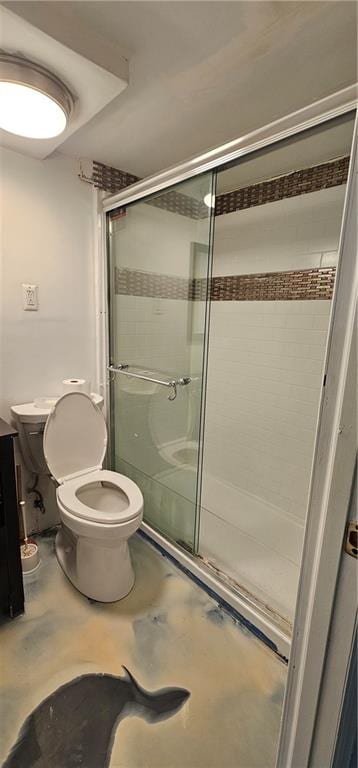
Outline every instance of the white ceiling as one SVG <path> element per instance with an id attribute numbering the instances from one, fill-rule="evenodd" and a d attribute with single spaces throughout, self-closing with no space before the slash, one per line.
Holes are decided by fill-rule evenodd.
<path id="1" fill-rule="evenodd" d="M 95 159 L 137 174 L 143 177 L 211 147 L 225 142 L 351 84 L 356 80 L 356 4 L 352 2 L 231 2 L 221 1 L 181 2 L 106 2 L 24 2 L 28 19 L 34 14 L 66 11 L 74 25 L 91 25 L 99 35 L 129 51 L 129 86 L 124 92 L 64 142 L 60 150 L 72 156 Z M 11 9 L 16 10 L 17 2 L 11 2 Z"/>

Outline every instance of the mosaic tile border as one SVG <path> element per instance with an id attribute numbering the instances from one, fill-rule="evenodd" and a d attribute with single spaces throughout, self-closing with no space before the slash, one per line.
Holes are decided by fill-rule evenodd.
<path id="1" fill-rule="evenodd" d="M 203 202 L 174 190 L 171 190 L 167 192 L 146 201 L 146 204 L 194 219 L 200 219 L 208 217 L 209 213 L 208 209 Z M 95 187 L 114 194 L 140 180 L 138 176 L 133 175 L 121 170 L 110 167 L 94 161 L 92 177 L 93 181 Z M 123 215 L 125 208 L 122 208 L 114 210 L 110 215 L 111 220 L 115 220 Z"/>
<path id="2" fill-rule="evenodd" d="M 211 279 L 209 292 L 211 301 L 252 301 L 303 300 L 332 300 L 336 271 L 334 267 L 278 272 L 222 276 L 216 276 Z M 115 294 L 179 300 L 206 300 L 208 291 L 208 284 L 206 279 L 188 279 L 172 275 L 115 267 Z"/>
<path id="3" fill-rule="evenodd" d="M 131 174 L 119 169 L 104 164 L 93 160 L 92 175 L 92 181 L 95 187 L 104 191 L 114 194 L 127 187 L 141 180 L 138 176 Z"/>
<path id="4" fill-rule="evenodd" d="M 332 299 L 336 272 L 336 267 L 318 268 L 304 270 L 295 270 L 283 272 L 253 274 L 249 275 L 240 275 L 213 277 L 211 288 L 211 301 L 225 301 L 229 300 L 240 301 L 312 300 L 319 299 L 328 300 Z"/>
<path id="5" fill-rule="evenodd" d="M 114 285 L 116 294 L 168 299 L 186 300 L 189 298 L 190 282 L 188 279 L 170 275 L 146 271 L 115 267 Z"/>
<path id="6" fill-rule="evenodd" d="M 267 180 L 217 196 L 215 206 L 215 216 L 231 213 L 235 211 L 242 210 L 344 184 L 347 180 L 350 157 L 346 156 L 322 164 L 295 171 L 291 173 Z M 186 195 L 173 190 L 147 201 L 147 204 L 194 219 L 206 218 L 210 213 L 204 203 Z M 93 166 L 92 180 L 96 187 L 113 194 L 140 180 L 137 176 L 128 173 L 94 161 Z M 113 221 L 123 215 L 125 208 L 114 210 L 110 215 Z"/>
<path id="7" fill-rule="evenodd" d="M 215 216 L 226 214 L 305 194 L 340 185 L 345 184 L 347 180 L 350 157 L 346 156 L 326 163 L 296 171 L 292 173 L 258 183 L 217 196 L 215 207 Z"/>

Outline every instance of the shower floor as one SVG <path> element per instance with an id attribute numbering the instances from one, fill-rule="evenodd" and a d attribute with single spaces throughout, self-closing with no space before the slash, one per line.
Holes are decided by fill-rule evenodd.
<path id="1" fill-rule="evenodd" d="M 200 535 L 200 554 L 220 571 L 253 596 L 260 603 L 286 622 L 288 633 L 293 622 L 298 585 L 300 564 L 303 545 L 303 524 L 279 509 L 259 498 L 221 482 L 212 476 L 206 474 L 203 486 Z"/>
<path id="2" fill-rule="evenodd" d="M 225 577 L 229 578 L 240 590 L 251 595 L 254 601 L 272 614 L 272 618 L 281 624 L 290 635 L 294 615 L 298 585 L 300 563 L 303 545 L 304 523 L 262 499 L 222 481 L 206 471 L 204 464 L 200 513 L 199 555 Z M 192 457 L 197 457 L 197 445 L 192 441 L 180 440 L 162 447 L 161 454 L 173 466 L 154 478 L 183 498 L 188 497 L 188 476 L 196 477 L 196 464 Z M 178 541 L 185 539 L 182 515 L 178 514 L 171 521 L 171 538 Z M 153 523 L 158 530 L 167 531 L 168 524 L 165 507 Z M 188 513 L 187 519 L 189 528 L 193 521 Z M 192 507 L 192 517 L 196 513 Z"/>
<path id="3" fill-rule="evenodd" d="M 15 620 L 3 620 L 0 628 L 2 664 L 0 680 L 1 722 L 0 764 L 6 758 L 26 718 L 34 711 L 34 715 L 24 726 L 26 753 L 18 746 L 12 760 L 4 764 L 18 768 L 71 768 L 81 764 L 84 768 L 209 768 L 271 768 L 274 764 L 287 668 L 281 660 L 246 629 L 221 609 L 213 599 L 140 536 L 136 535 L 130 542 L 137 579 L 132 593 L 120 602 L 106 605 L 89 601 L 75 590 L 63 574 L 55 557 L 53 536 L 38 538 L 42 562 L 39 570 L 26 578 L 26 614 Z M 115 725 L 113 746 L 108 722 L 112 715 Z M 135 679 L 125 676 L 123 664 Z M 159 689 L 171 687 L 163 696 Z"/>

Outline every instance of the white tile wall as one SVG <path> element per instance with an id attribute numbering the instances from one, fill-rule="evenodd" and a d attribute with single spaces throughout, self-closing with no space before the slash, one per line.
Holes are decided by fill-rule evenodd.
<path id="1" fill-rule="evenodd" d="M 334 253 L 337 248 L 345 190 L 345 185 L 328 189 L 217 217 L 215 224 L 214 263 L 214 275 L 224 275 L 286 270 L 316 266 L 327 266 L 334 263 Z"/>
<path id="2" fill-rule="evenodd" d="M 160 299 L 121 295 L 115 297 L 117 355 L 121 357 L 126 356 L 128 361 L 141 367 L 147 367 L 173 375 L 184 375 L 189 372 L 192 362 L 189 317 L 190 303 L 184 300 Z M 154 207 L 143 204 L 128 209 L 127 215 L 115 225 L 111 241 L 113 262 L 120 268 L 145 270 L 159 274 L 172 275 L 189 279 L 192 244 L 196 242 L 208 242 L 208 221 L 198 221 Z"/>
<path id="3" fill-rule="evenodd" d="M 178 388 L 177 400 L 168 402 L 168 389 L 156 385 L 150 391 L 147 384 L 117 375 L 116 394 L 118 401 L 116 417 L 116 457 L 127 462 L 126 468 L 133 467 L 141 473 L 133 475 L 145 493 L 146 517 L 170 535 L 191 542 L 194 534 L 196 486 L 196 471 L 186 468 L 177 470 L 166 453 L 166 445 L 198 438 L 200 392 L 195 380 L 187 387 Z M 148 369 L 168 379 L 201 373 L 203 340 L 192 341 L 190 312 L 194 303 L 178 299 L 165 299 L 117 294 L 114 298 L 116 337 L 115 357 L 117 362 L 125 362 L 140 369 Z M 127 216 L 114 225 L 112 237 L 112 257 L 117 267 L 142 270 L 189 279 L 191 275 L 192 244 L 209 242 L 208 221 L 198 221 L 147 205 L 142 204 L 128 209 Z"/>
<path id="4" fill-rule="evenodd" d="M 310 477 L 331 301 L 301 301 L 253 302 L 213 301 L 211 312 L 202 498 L 200 551 L 206 557 L 288 619 L 293 617 L 304 523 L 306 515 Z M 218 217 L 215 226 L 214 257 L 214 275 L 224 275 L 296 269 L 335 264 L 345 188 L 339 187 Z M 296 554 L 292 559 L 293 542 Z"/>
<path id="5" fill-rule="evenodd" d="M 226 480 L 235 486 L 240 472 L 240 488 L 270 501 L 287 513 L 303 522 L 305 516 L 310 467 L 314 440 L 330 306 L 328 301 L 299 301 L 301 312 L 291 315 L 292 301 L 275 302 L 214 302 L 212 308 L 208 380 L 205 443 L 205 472 Z M 316 317 L 324 318 L 325 330 L 305 330 L 306 323 Z M 281 342 L 282 355 L 270 351 L 267 341 Z M 309 340 L 313 357 L 305 358 L 305 349 Z M 294 318 L 302 327 L 290 328 L 288 322 Z M 265 325 L 256 325 L 257 318 L 265 318 Z M 312 315 L 313 307 L 321 315 Z M 277 329 L 277 320 L 283 325 Z M 253 349 L 250 340 L 256 341 Z M 261 314 L 263 305 L 266 313 Z"/>

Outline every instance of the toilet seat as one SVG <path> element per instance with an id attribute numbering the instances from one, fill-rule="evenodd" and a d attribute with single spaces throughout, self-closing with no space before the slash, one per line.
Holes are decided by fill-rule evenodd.
<path id="1" fill-rule="evenodd" d="M 65 482 L 59 487 L 57 492 L 59 500 L 65 509 L 73 515 L 90 522 L 100 523 L 108 525 L 128 522 L 141 514 L 143 502 L 142 495 L 138 487 L 127 477 L 115 472 L 107 470 L 98 470 L 81 475 Z M 97 487 L 91 489 L 90 485 L 97 486 L 99 491 L 98 496 L 101 496 L 101 483 L 109 484 L 109 490 L 113 495 L 113 501 L 109 510 L 108 504 L 104 504 L 104 508 L 90 506 L 80 499 L 81 494 L 85 494 L 87 490 L 95 496 Z"/>
<path id="2" fill-rule="evenodd" d="M 102 469 L 107 443 L 107 428 L 103 414 L 87 393 L 79 392 L 67 393 L 57 400 L 48 418 L 44 432 L 44 453 L 48 467 L 59 484 L 57 491 L 58 500 L 64 509 L 73 516 L 91 523 L 110 525 L 126 523 L 142 515 L 143 497 L 137 485 L 127 477 L 116 472 Z"/>
<path id="3" fill-rule="evenodd" d="M 94 402 L 90 396 L 82 392 L 69 392 L 60 397 L 53 407 L 48 417 L 44 432 L 43 443 L 45 459 L 52 475 L 60 485 L 82 475 L 102 468 L 107 446 L 107 429 L 105 420 L 102 412 Z"/>

